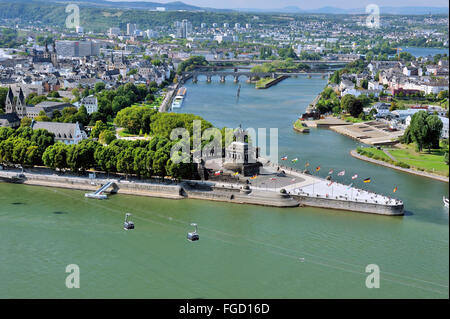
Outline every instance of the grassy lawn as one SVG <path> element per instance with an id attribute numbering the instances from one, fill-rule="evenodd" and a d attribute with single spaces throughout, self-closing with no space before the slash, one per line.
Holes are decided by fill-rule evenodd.
<path id="1" fill-rule="evenodd" d="M 420 152 L 416 152 L 414 145 L 408 145 L 401 149 L 389 149 L 389 153 L 393 156 L 399 161 L 406 163 L 415 168 L 420 170 L 424 170 L 430 172 L 434 172 L 438 174 L 447 176 L 449 172 L 449 166 L 445 164 L 444 159 L 444 150 L 432 150 L 430 154 L 426 151 Z"/>
<path id="2" fill-rule="evenodd" d="M 161 104 L 164 99 L 164 95 L 160 95 L 162 96 L 157 96 L 153 102 L 151 103 L 136 103 L 131 106 L 151 107 L 154 108 L 159 108 Z"/>
<path id="3" fill-rule="evenodd" d="M 378 150 L 377 148 L 373 147 L 369 148 L 364 148 L 365 151 L 369 152 L 378 157 L 382 160 L 387 161 L 391 160 L 390 159 L 383 151 L 384 150 Z"/>
<path id="4" fill-rule="evenodd" d="M 345 114 L 341 114 L 341 119 L 347 121 L 354 123 L 360 123 L 368 121 L 369 120 L 365 120 L 358 118 L 356 118 L 350 115 Z"/>
<path id="5" fill-rule="evenodd" d="M 124 137 L 129 137 L 136 136 L 138 135 L 129 133 L 126 129 L 119 129 L 118 132 L 119 136 Z"/>
<path id="6" fill-rule="evenodd" d="M 406 109 L 414 105 L 435 105 L 439 106 L 439 103 L 437 102 L 433 102 L 426 100 L 420 100 L 408 99 L 404 100 L 400 99 L 395 99 L 395 102 L 398 108 L 401 109 Z"/>

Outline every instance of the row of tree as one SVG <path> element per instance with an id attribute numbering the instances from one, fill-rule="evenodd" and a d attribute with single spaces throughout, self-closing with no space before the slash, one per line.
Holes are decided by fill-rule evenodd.
<path id="1" fill-rule="evenodd" d="M 155 136 L 149 141 L 132 141 L 116 140 L 105 146 L 91 139 L 84 140 L 77 144 L 68 145 L 61 143 L 54 143 L 54 135 L 45 130 L 34 130 L 26 127 L 15 130 L 8 128 L 0 128 L 0 162 L 6 164 L 18 164 L 25 166 L 43 165 L 53 169 L 69 169 L 73 172 L 82 172 L 92 168 L 108 172 L 115 172 L 127 174 L 135 174 L 142 177 L 158 176 L 163 177 L 168 175 L 177 178 L 192 178 L 195 171 L 195 166 L 191 160 L 187 163 L 176 163 L 171 160 L 171 150 L 176 141 L 172 141 L 165 137 Z M 181 152 L 176 154 L 181 157 Z"/>

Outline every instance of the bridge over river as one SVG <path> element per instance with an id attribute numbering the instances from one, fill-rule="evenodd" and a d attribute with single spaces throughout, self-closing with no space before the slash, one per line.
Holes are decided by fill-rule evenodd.
<path id="1" fill-rule="evenodd" d="M 181 80 L 185 81 L 191 78 L 194 83 L 198 82 L 198 76 L 206 76 L 206 81 L 210 83 L 213 77 L 220 77 L 220 82 L 225 83 L 226 77 L 230 76 L 234 78 L 235 83 L 239 82 L 239 77 L 245 77 L 249 80 L 254 80 L 260 78 L 276 78 L 280 76 L 287 76 L 310 75 L 320 75 L 324 78 L 332 73 L 330 72 L 318 72 L 314 73 L 310 72 L 261 72 L 239 71 L 214 71 L 204 70 L 206 71 L 196 70 L 198 71 L 184 72 L 183 71 Z"/>

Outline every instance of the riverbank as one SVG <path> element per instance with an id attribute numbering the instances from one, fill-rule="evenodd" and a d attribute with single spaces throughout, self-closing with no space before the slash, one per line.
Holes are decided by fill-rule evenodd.
<path id="1" fill-rule="evenodd" d="M 84 176 L 50 174 L 48 169 L 34 168 L 32 172 L 22 172 L 18 169 L 11 169 L 0 171 L 0 181 L 18 183 L 30 185 L 93 191 L 98 190 L 101 186 L 111 182 L 115 184 L 118 195 L 122 194 L 177 199 L 188 198 L 275 207 L 289 207 L 306 206 L 342 210 L 394 216 L 403 214 L 403 202 L 371 193 L 361 193 L 359 198 L 350 197 L 347 193 L 355 191 L 355 195 L 361 191 L 342 184 L 340 196 L 330 196 L 328 192 L 327 181 L 317 177 L 302 173 L 292 169 L 285 168 L 284 177 L 288 184 L 282 187 L 265 188 L 251 186 L 247 188 L 241 184 L 195 181 L 189 180 L 178 182 L 173 181 L 157 182 L 147 182 L 136 180 L 124 180 L 120 178 L 91 178 Z M 274 175 L 277 171 L 273 165 L 269 163 L 265 168 L 266 171 L 271 170 Z M 278 177 L 278 181 L 284 178 Z"/>
<path id="2" fill-rule="evenodd" d="M 358 159 L 375 164 L 391 168 L 397 170 L 416 175 L 429 178 L 440 181 L 444 182 L 449 183 L 449 177 L 445 177 L 440 175 L 420 171 L 409 168 L 403 168 L 386 162 L 381 160 L 377 160 L 369 157 L 358 154 L 356 150 L 351 150 L 350 153 L 352 156 Z"/>

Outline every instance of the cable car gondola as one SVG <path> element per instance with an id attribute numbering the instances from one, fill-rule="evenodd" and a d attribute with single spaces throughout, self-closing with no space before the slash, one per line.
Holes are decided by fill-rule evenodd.
<path id="1" fill-rule="evenodd" d="M 130 213 L 126 213 L 125 217 L 124 226 L 124 230 L 128 230 L 136 228 L 134 227 L 134 223 L 133 221 L 129 221 L 128 218 L 128 217 L 132 215 Z"/>
<path id="2" fill-rule="evenodd" d="M 195 227 L 195 228 L 194 232 L 188 232 L 187 237 L 188 240 L 191 241 L 198 241 L 199 239 L 198 229 L 197 224 L 193 223 L 190 225 Z"/>

